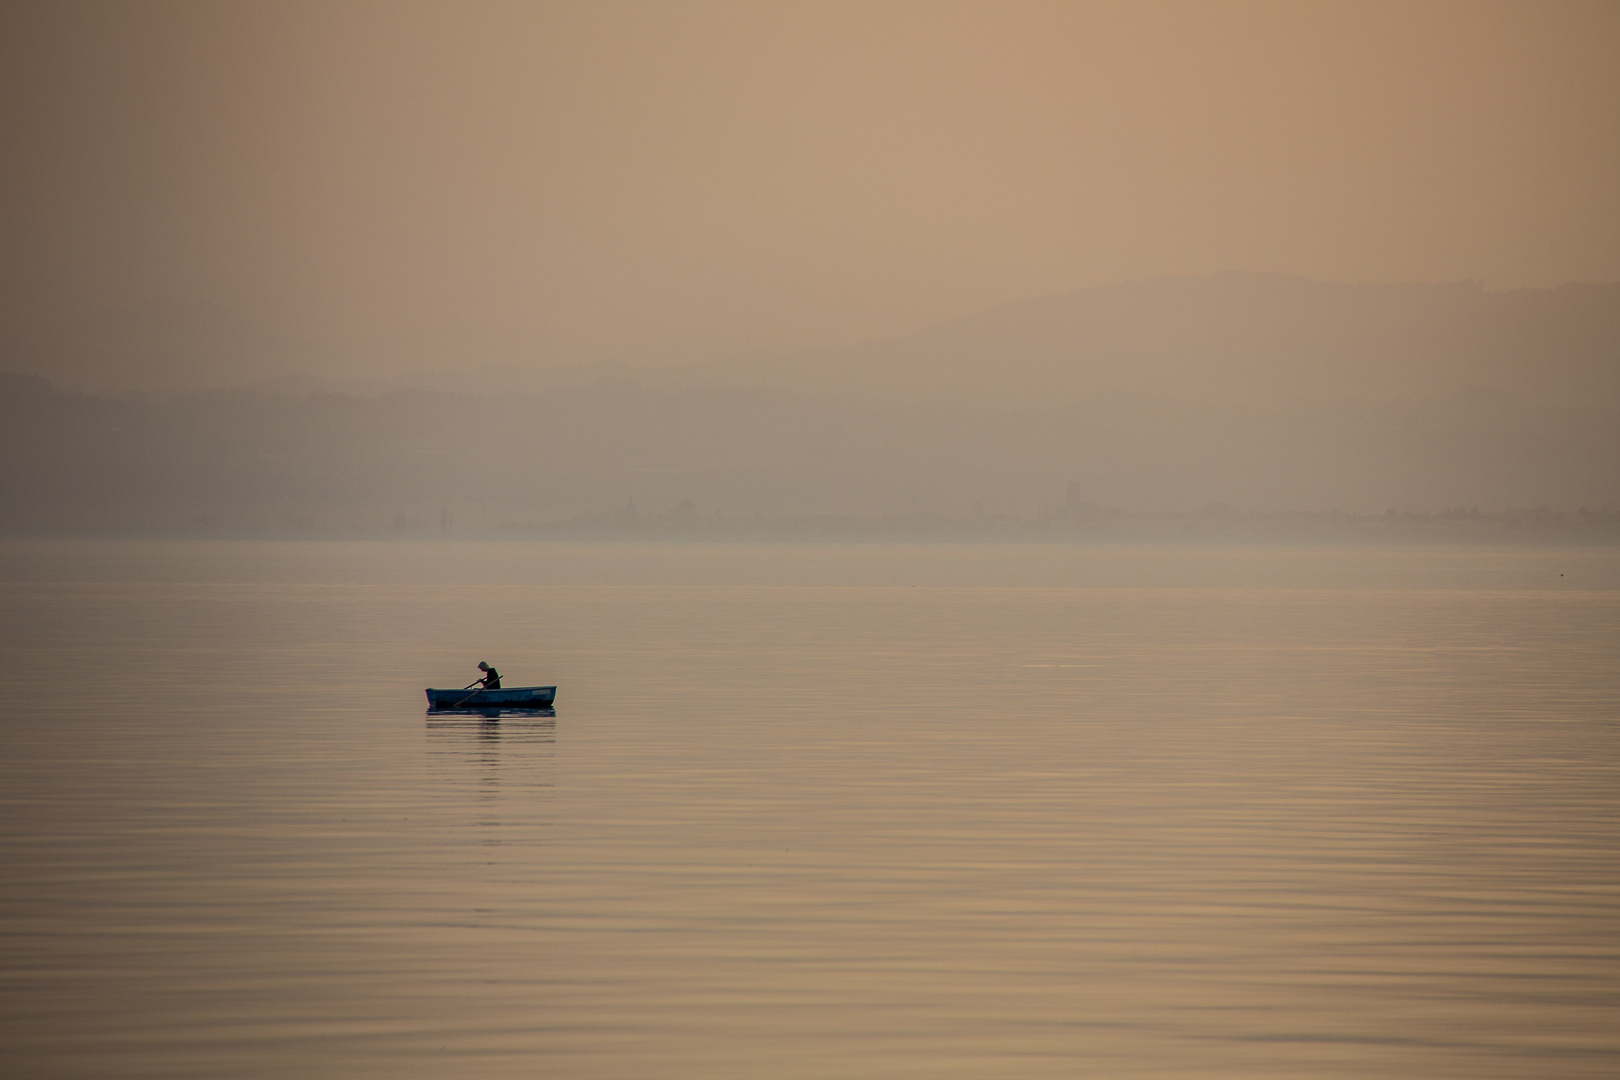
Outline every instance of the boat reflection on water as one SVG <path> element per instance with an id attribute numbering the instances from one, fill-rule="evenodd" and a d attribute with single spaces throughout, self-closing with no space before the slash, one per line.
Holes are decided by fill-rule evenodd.
<path id="1" fill-rule="evenodd" d="M 509 750 L 528 745 L 544 745 L 548 755 L 556 741 L 557 728 L 554 710 L 458 710 L 428 711 L 425 727 L 429 745 L 435 752 L 476 753 L 494 752 L 497 744 Z"/>
<path id="2" fill-rule="evenodd" d="M 430 748 L 440 751 L 494 750 L 496 743 L 508 749 L 535 744 L 555 744 L 557 732 L 555 714 L 552 710 L 521 712 L 491 710 L 486 714 L 464 710 L 457 710 L 453 713 L 427 714 L 425 728 Z"/>
<path id="3" fill-rule="evenodd" d="M 477 759 L 483 766 L 494 767 L 497 752 L 504 752 L 509 762 L 526 759 L 535 761 L 555 753 L 556 723 L 554 710 L 460 710 L 428 712 L 425 725 L 430 752 Z"/>
<path id="4" fill-rule="evenodd" d="M 454 725 L 458 722 L 478 723 L 502 719 L 519 720 L 548 720 L 553 731 L 556 713 L 554 708 L 522 709 L 499 707 L 476 709 L 463 707 L 451 709 L 427 709 L 426 716 L 430 726 Z"/>
<path id="5" fill-rule="evenodd" d="M 461 824 L 479 826 L 480 837 L 487 827 L 546 824 L 549 817 L 555 765 L 557 727 L 554 710 L 458 710 L 428 713 L 425 724 L 428 772 L 445 785 L 442 791 L 447 800 L 442 806 L 450 812 L 446 820 L 456 820 L 455 805 L 470 796 L 473 802 L 463 807 L 474 815 Z"/>

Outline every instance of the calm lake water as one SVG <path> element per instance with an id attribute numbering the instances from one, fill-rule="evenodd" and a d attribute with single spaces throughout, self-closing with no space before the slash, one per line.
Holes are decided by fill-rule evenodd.
<path id="1" fill-rule="evenodd" d="M 1035 547 L 9 543 L 0 547 L 0 1073 L 22 1077 L 1612 1077 L 1620 1073 L 1620 553 L 1602 551 L 1146 549 Z M 555 717 L 430 719 L 421 688 L 467 684 L 486 658 L 513 684 L 558 683 Z"/>

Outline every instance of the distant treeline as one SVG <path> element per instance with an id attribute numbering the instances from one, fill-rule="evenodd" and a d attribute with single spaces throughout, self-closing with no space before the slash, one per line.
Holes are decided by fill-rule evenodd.
<path id="1" fill-rule="evenodd" d="M 102 536 L 525 536 L 553 538 L 1162 540 L 1466 540 L 1614 542 L 1620 495 L 1620 417 L 1602 409 L 1530 408 L 1502 395 L 1468 394 L 1432 400 L 1304 402 L 1269 411 L 1220 408 L 1172 397 L 1115 397 L 1038 410 L 884 401 L 745 387 L 652 388 L 612 377 L 536 393 L 500 395 L 411 391 L 368 396 L 331 393 L 284 395 L 249 391 L 105 397 L 60 392 L 38 377 L 0 375 L 0 534 Z"/>

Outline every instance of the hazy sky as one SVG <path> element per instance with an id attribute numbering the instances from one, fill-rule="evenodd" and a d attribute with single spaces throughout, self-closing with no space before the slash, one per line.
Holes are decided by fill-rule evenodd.
<path id="1" fill-rule="evenodd" d="M 0 317 L 13 327 L 161 297 L 209 301 L 285 334 L 358 354 L 444 350 L 529 357 L 812 345 L 892 334 L 1022 297 L 1153 276 L 1251 269 L 1351 281 L 1480 279 L 1493 288 L 1620 278 L 1620 4 L 1472 3 L 910 4 L 16 4 L 0 13 L 1 222 Z"/>

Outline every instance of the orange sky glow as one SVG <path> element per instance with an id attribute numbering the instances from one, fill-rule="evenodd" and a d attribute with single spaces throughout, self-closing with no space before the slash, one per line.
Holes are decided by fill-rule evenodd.
<path id="1" fill-rule="evenodd" d="M 288 336 L 371 349 L 469 349 L 527 359 L 633 354 L 653 358 L 759 347 L 783 349 L 891 335 L 1016 299 L 1153 276 L 1252 269 L 1343 281 L 1481 280 L 1494 289 L 1620 278 L 1620 5 L 1470 3 L 842 4 L 145 4 L 8 6 L 0 42 L 5 153 L 0 317 L 13 326 L 92 308 L 174 296 L 220 305 Z"/>

